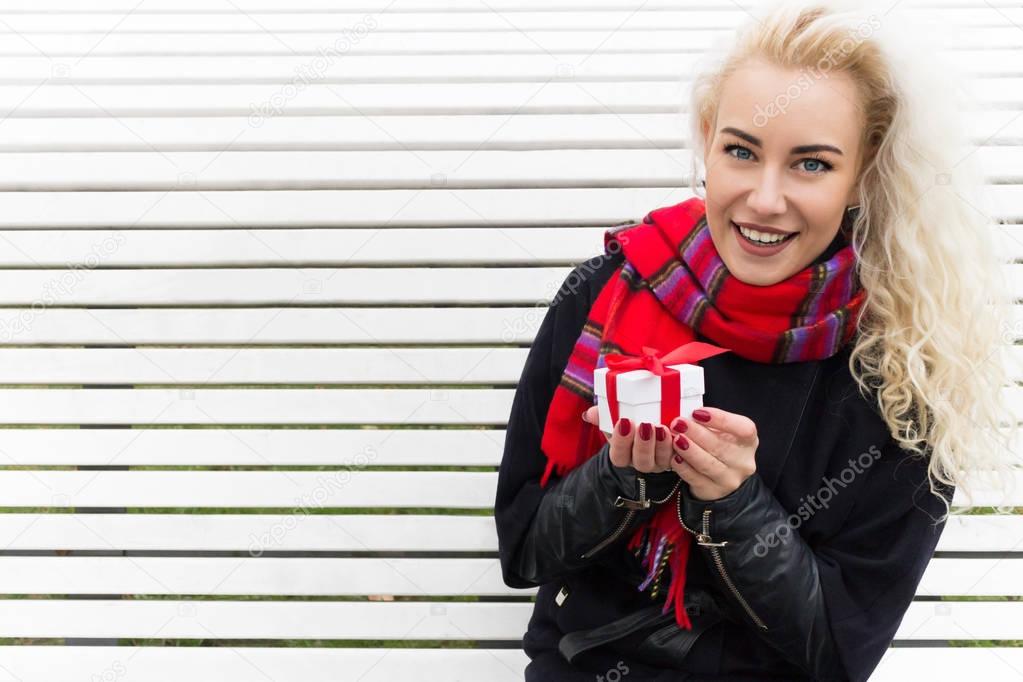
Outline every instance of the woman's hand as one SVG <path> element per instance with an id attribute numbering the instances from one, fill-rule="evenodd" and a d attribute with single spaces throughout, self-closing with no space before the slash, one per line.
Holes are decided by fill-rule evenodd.
<path id="1" fill-rule="evenodd" d="M 756 426 L 748 417 L 712 407 L 705 407 L 693 411 L 693 420 L 678 418 L 671 423 L 672 444 L 676 454 L 671 461 L 671 466 L 681 478 L 687 482 L 694 498 L 701 501 L 716 500 L 731 493 L 756 471 L 755 454 L 759 443 Z"/>
<path id="2" fill-rule="evenodd" d="M 660 424 L 654 425 L 647 422 L 637 425 L 626 418 L 622 418 L 615 424 L 614 431 L 610 437 L 604 434 L 610 444 L 609 452 L 612 464 L 617 467 L 633 466 L 637 471 L 645 473 L 656 473 L 669 471 L 671 467 L 671 460 L 675 453 L 668 437 L 668 428 Z M 599 425 L 598 406 L 591 406 L 582 415 L 583 420 L 595 425 Z"/>

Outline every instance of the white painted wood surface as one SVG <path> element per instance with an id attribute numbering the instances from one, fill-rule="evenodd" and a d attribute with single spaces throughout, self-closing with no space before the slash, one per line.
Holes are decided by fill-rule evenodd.
<path id="1" fill-rule="evenodd" d="M 244 0 L 0 0 L 0 508 L 0 637 L 33 645 L 0 645 L 0 670 L 13 679 L 230 680 L 517 680 L 528 661 L 519 647 L 536 591 L 511 589 L 501 580 L 492 508 L 508 410 L 526 355 L 550 300 L 574 264 L 601 252 L 603 230 L 688 197 L 688 112 L 678 109 L 700 53 L 747 18 L 739 4 L 693 0 L 559 0 Z M 1023 514 L 952 517 L 917 594 L 873 680 L 1023 679 L 1023 648 L 926 646 L 935 642 L 1023 641 L 1022 597 Z M 988 182 L 984 191 L 1017 300 L 1023 297 L 1023 10 L 1012 0 L 902 0 L 950 59 L 976 77 L 977 106 L 963 113 Z M 1017 306 L 1005 343 L 1023 339 L 1023 307 Z M 1002 391 L 1022 418 L 1023 395 L 1016 384 Z M 178 637 L 226 646 L 160 646 Z M 1023 505 L 1019 480 L 1012 504 Z"/>

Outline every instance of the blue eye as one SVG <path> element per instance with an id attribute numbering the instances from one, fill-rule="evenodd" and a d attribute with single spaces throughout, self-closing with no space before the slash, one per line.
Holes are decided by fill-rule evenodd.
<path id="1" fill-rule="evenodd" d="M 832 165 L 820 158 L 815 156 L 801 160 L 801 164 L 806 162 L 819 164 L 821 170 L 805 169 L 812 173 L 825 172 L 832 170 Z"/>
<path id="2" fill-rule="evenodd" d="M 729 144 L 724 146 L 724 151 L 729 154 L 736 158 L 740 158 L 742 160 L 746 160 L 750 157 L 737 157 L 730 152 L 734 150 L 738 150 L 752 154 L 751 150 L 744 146 L 736 144 Z"/>

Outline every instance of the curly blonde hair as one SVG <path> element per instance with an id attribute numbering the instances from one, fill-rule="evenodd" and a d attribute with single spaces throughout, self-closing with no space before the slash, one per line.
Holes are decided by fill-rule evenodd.
<path id="1" fill-rule="evenodd" d="M 848 365 L 865 399 L 875 402 L 899 448 L 917 457 L 927 457 L 930 489 L 945 502 L 945 520 L 951 509 L 939 485 L 955 485 L 964 493 L 963 510 L 974 507 L 974 484 L 1002 491 L 1003 504 L 1015 488 L 1014 446 L 1019 427 L 1004 395 L 1012 381 L 1012 293 L 994 241 L 995 222 L 984 204 L 983 179 L 961 124 L 960 102 L 974 103 L 964 78 L 925 45 L 911 39 L 922 31 L 898 15 L 826 0 L 812 2 L 788 1 L 769 5 L 744 28 L 706 53 L 690 90 L 689 127 L 693 150 L 691 189 L 696 194 L 697 163 L 705 157 L 702 131 L 713 128 L 724 81 L 749 60 L 762 60 L 812 78 L 832 72 L 848 74 L 855 82 L 866 124 L 862 133 L 863 160 L 857 178 L 861 206 L 849 234 L 867 296 Z M 1001 514 L 1011 509 L 1008 504 L 994 505 Z"/>

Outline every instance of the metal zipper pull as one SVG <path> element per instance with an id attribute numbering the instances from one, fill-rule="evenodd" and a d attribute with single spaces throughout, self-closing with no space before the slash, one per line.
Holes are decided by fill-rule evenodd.
<path id="1" fill-rule="evenodd" d="M 611 535 L 606 538 L 594 547 L 582 554 L 580 558 L 586 559 L 599 551 L 615 540 L 624 531 L 635 514 L 637 509 L 644 509 L 649 507 L 649 502 L 646 498 L 646 480 L 641 476 L 637 476 L 639 487 L 639 501 L 629 500 L 620 496 L 612 503 L 616 507 L 627 507 L 629 510 Z"/>
<path id="2" fill-rule="evenodd" d="M 727 545 L 729 541 L 713 542 L 709 533 L 710 517 L 713 509 L 704 509 L 702 517 L 702 532 L 696 532 L 686 526 L 682 518 L 681 505 L 681 496 L 680 494 L 676 505 L 678 518 L 682 526 L 696 537 L 698 544 L 708 549 L 723 581 L 752 620 L 761 630 L 765 631 L 769 628 L 756 614 L 745 599 L 739 592 L 734 583 L 726 572 L 719 548 Z"/>
<path id="3" fill-rule="evenodd" d="M 650 500 L 633 500 L 619 496 L 618 496 L 613 504 L 614 507 L 619 508 L 624 507 L 633 510 L 645 509 L 650 507 Z"/>

